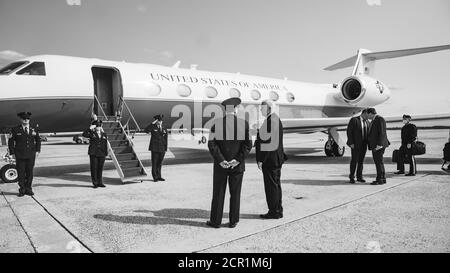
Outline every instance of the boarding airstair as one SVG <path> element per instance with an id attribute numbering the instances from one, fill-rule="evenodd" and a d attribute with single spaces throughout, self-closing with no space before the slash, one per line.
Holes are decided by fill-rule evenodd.
<path id="1" fill-rule="evenodd" d="M 123 99 L 120 98 L 119 110 L 115 116 L 107 116 L 101 109 L 102 115 L 98 115 L 98 119 L 103 121 L 103 129 L 108 138 L 108 151 L 111 158 L 122 181 L 123 182 L 138 181 L 142 181 L 147 175 L 146 171 L 136 152 L 133 141 L 133 133 L 141 130 L 130 110 Z M 122 121 L 122 114 L 124 109 L 126 109 L 128 113 L 127 115 L 128 119 L 124 124 Z M 134 127 L 130 126 L 131 121 L 134 125 Z"/>

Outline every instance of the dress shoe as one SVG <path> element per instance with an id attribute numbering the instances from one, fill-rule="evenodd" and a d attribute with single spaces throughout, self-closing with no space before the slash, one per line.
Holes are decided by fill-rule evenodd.
<path id="1" fill-rule="evenodd" d="M 22 197 L 25 196 L 25 193 L 21 192 L 18 194 L 18 197 Z"/>
<path id="2" fill-rule="evenodd" d="M 279 219 L 283 217 L 279 214 L 269 213 L 265 214 L 260 215 L 260 218 L 267 219 Z"/>
<path id="3" fill-rule="evenodd" d="M 367 181 L 362 178 L 358 178 L 357 181 L 363 183 L 364 183 L 366 182 Z"/>
<path id="4" fill-rule="evenodd" d="M 386 184 L 386 180 L 382 180 L 378 183 L 381 185 L 382 184 Z"/>
<path id="5" fill-rule="evenodd" d="M 393 174 L 399 175 L 401 174 L 405 174 L 405 172 L 404 171 L 398 171 Z"/>
<path id="6" fill-rule="evenodd" d="M 34 192 L 30 190 L 31 191 L 28 191 L 24 194 L 31 196 L 35 195 L 34 194 Z"/>
<path id="7" fill-rule="evenodd" d="M 157 180 L 161 181 L 165 181 L 165 179 L 164 178 L 160 178 Z"/>
<path id="8" fill-rule="evenodd" d="M 355 180 L 352 178 L 351 177 L 349 183 L 354 184 L 355 184 Z"/>
<path id="9" fill-rule="evenodd" d="M 220 228 L 220 225 L 212 223 L 211 221 L 207 221 L 206 224 L 208 226 L 215 228 Z"/>
<path id="10" fill-rule="evenodd" d="M 417 174 L 411 173 L 407 173 L 409 174 L 405 174 L 405 176 L 415 176 Z"/>
<path id="11" fill-rule="evenodd" d="M 101 184 L 97 186 L 100 187 L 104 188 L 107 187 L 103 184 Z"/>
<path id="12" fill-rule="evenodd" d="M 237 222 L 233 223 L 230 222 L 228 226 L 230 228 L 235 228 L 237 226 Z"/>

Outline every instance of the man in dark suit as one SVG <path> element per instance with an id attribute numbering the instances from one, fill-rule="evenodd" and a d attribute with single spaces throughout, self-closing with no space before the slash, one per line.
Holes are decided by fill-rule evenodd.
<path id="1" fill-rule="evenodd" d="M 152 171 L 152 175 L 155 182 L 160 181 L 165 181 L 165 179 L 161 177 L 161 172 L 162 164 L 165 154 L 167 150 L 168 142 L 168 134 L 167 130 L 163 125 L 163 115 L 156 115 L 153 122 L 145 128 L 145 132 L 151 134 L 151 138 L 149 146 L 149 151 L 151 151 Z"/>
<path id="2" fill-rule="evenodd" d="M 281 169 L 283 164 L 287 158 L 284 152 L 283 139 L 283 126 L 279 117 L 273 110 L 273 103 L 270 101 L 264 101 L 261 105 L 261 112 L 266 118 L 258 132 L 255 144 L 256 152 L 256 159 L 259 169 L 263 171 L 264 184 L 266 199 L 269 211 L 265 214 L 260 215 L 261 218 L 266 219 L 278 219 L 283 217 L 282 196 L 281 179 Z"/>
<path id="3" fill-rule="evenodd" d="M 20 119 L 21 124 L 16 127 L 12 128 L 11 136 L 8 142 L 9 152 L 16 160 L 16 166 L 18 174 L 19 192 L 18 196 L 21 197 L 25 195 L 34 195 L 32 190 L 33 172 L 36 156 L 37 158 L 41 150 L 41 142 L 39 132 L 30 126 L 30 120 L 31 112 L 22 112 L 17 114 Z"/>
<path id="4" fill-rule="evenodd" d="M 240 201 L 240 197 L 242 181 L 245 168 L 245 159 L 249 153 L 252 147 L 252 142 L 249 133 L 249 126 L 246 120 L 241 119 L 236 116 L 236 106 L 242 102 L 239 98 L 231 98 L 222 102 L 226 113 L 225 117 L 216 119 L 214 125 L 211 127 L 208 145 L 209 150 L 214 160 L 213 175 L 213 195 L 212 199 L 210 220 L 205 224 L 215 228 L 219 228 L 222 221 L 225 193 L 228 181 L 230 191 L 230 198 L 229 227 L 234 228 L 239 221 Z"/>
<path id="5" fill-rule="evenodd" d="M 367 110 L 368 116 L 372 121 L 370 125 L 368 141 L 369 141 L 369 150 L 372 150 L 373 159 L 375 163 L 376 167 L 377 175 L 376 180 L 371 183 L 371 185 L 378 185 L 386 183 L 385 170 L 383 159 L 383 157 L 385 150 L 390 144 L 390 143 L 387 137 L 386 126 L 386 122 L 383 117 L 379 116 L 374 108 L 368 108 Z"/>
<path id="6" fill-rule="evenodd" d="M 89 139 L 89 143 L 88 154 L 90 158 L 90 163 L 91 179 L 94 188 L 105 187 L 103 183 L 102 176 L 105 159 L 108 154 L 108 143 L 107 136 L 102 127 L 102 120 L 94 120 L 91 124 L 90 128 L 83 132 L 82 136 Z"/>
<path id="7" fill-rule="evenodd" d="M 349 174 L 350 183 L 355 184 L 355 170 L 356 174 L 357 181 L 362 183 L 366 182 L 363 178 L 363 166 L 364 160 L 367 150 L 367 146 L 369 127 L 368 117 L 367 113 L 367 109 L 364 109 L 360 116 L 352 117 L 349 122 L 347 128 L 347 144 L 351 149 L 350 176 Z"/>
<path id="8" fill-rule="evenodd" d="M 411 123 L 411 116 L 406 114 L 402 116 L 404 125 L 401 130 L 401 146 L 399 150 L 398 158 L 397 163 L 397 169 L 398 171 L 394 174 L 405 174 L 405 169 L 404 164 L 406 159 L 410 163 L 409 172 L 406 176 L 415 176 L 416 172 L 416 162 L 415 157 L 412 153 L 411 149 L 414 142 L 417 138 L 417 127 Z"/>

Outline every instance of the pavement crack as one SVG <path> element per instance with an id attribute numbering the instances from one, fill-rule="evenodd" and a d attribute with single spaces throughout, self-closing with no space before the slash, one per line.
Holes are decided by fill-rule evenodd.
<path id="1" fill-rule="evenodd" d="M 24 232 L 27 238 L 30 243 L 30 244 L 33 249 L 34 253 L 38 253 L 37 249 L 32 241 L 30 236 L 24 227 L 18 216 L 15 211 L 12 207 L 10 203 L 2 191 L 1 193 L 2 195 L 13 214 L 19 224 L 21 228 Z"/>
<path id="2" fill-rule="evenodd" d="M 300 218 L 296 219 L 262 230 L 224 242 L 202 249 L 201 250 L 193 251 L 193 253 L 197 253 L 206 251 L 212 249 L 234 242 L 265 232 L 276 229 L 280 227 L 284 226 L 310 218 L 317 215 L 333 210 L 364 199 L 386 191 L 391 190 L 398 187 L 415 181 L 421 178 L 427 177 L 430 174 L 425 174 L 421 176 L 417 176 L 413 179 L 382 189 L 346 202 L 337 205 L 305 216 Z"/>

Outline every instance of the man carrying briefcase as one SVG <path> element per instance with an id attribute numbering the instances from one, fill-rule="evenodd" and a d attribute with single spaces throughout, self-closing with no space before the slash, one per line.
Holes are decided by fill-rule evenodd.
<path id="1" fill-rule="evenodd" d="M 413 146 L 417 138 L 417 127 L 411 123 L 411 116 L 406 114 L 402 116 L 404 125 L 401 130 L 401 146 L 398 153 L 397 164 L 397 169 L 398 171 L 394 174 L 405 174 L 405 169 L 404 165 L 406 161 L 410 162 L 410 166 L 409 173 L 405 176 L 415 176 L 417 171 L 416 168 L 416 162 L 415 157 L 413 151 Z"/>

